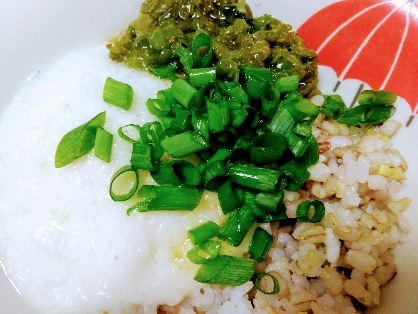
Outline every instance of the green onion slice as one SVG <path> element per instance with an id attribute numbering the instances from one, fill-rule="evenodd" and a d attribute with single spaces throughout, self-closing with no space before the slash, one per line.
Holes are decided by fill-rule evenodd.
<path id="1" fill-rule="evenodd" d="M 133 124 L 130 124 L 123 126 L 118 129 L 118 135 L 124 140 L 130 143 L 139 142 L 141 138 L 140 137 L 141 128 L 139 125 Z"/>
<path id="2" fill-rule="evenodd" d="M 287 186 L 287 190 L 292 191 L 297 191 L 305 182 L 309 177 L 310 175 L 309 171 L 304 167 L 292 161 L 286 163 L 279 168 L 279 172 L 290 180 Z"/>
<path id="3" fill-rule="evenodd" d="M 168 78 L 172 81 L 176 80 L 177 78 L 175 74 L 179 69 L 179 67 L 180 67 L 178 62 L 171 62 L 169 64 L 154 68 L 149 69 L 150 72 L 159 78 L 162 79 Z"/>
<path id="4" fill-rule="evenodd" d="M 193 66 L 193 61 L 192 54 L 184 47 L 180 45 L 176 47 L 177 48 L 173 51 L 173 55 L 175 56 L 178 56 L 180 59 L 181 64 L 182 64 L 186 72 L 188 72 Z"/>
<path id="5" fill-rule="evenodd" d="M 195 188 L 172 186 L 165 186 L 143 185 L 138 191 L 139 202 L 127 210 L 128 215 L 133 211 L 143 212 L 161 210 L 182 210 L 191 211 L 195 209 L 199 203 L 203 192 Z"/>
<path id="6" fill-rule="evenodd" d="M 273 294 L 277 294 L 280 290 L 280 286 L 278 281 L 276 277 L 268 273 L 262 272 L 257 275 L 254 281 L 254 285 L 256 289 L 265 294 L 271 295 Z M 271 284 L 268 284 L 274 286 L 269 290 L 262 289 L 260 285 L 262 280 L 266 280 L 267 278 L 271 280 Z"/>
<path id="7" fill-rule="evenodd" d="M 196 167 L 191 163 L 185 160 L 172 160 L 174 161 L 161 162 L 158 170 L 152 171 L 151 174 L 153 178 L 158 184 L 162 185 L 166 184 L 175 185 L 198 186 L 201 182 L 201 174 L 197 167 Z"/>
<path id="8" fill-rule="evenodd" d="M 135 193 L 138 187 L 139 183 L 139 179 L 138 172 L 131 165 L 127 165 L 117 170 L 111 179 L 109 191 L 112 200 L 117 201 L 125 201 L 131 198 Z"/>
<path id="9" fill-rule="evenodd" d="M 221 248 L 221 243 L 218 241 L 209 240 L 204 243 L 198 245 L 193 248 L 189 251 L 188 251 L 186 256 L 188 257 L 190 261 L 196 264 L 204 264 L 211 260 L 215 259 L 215 258 L 219 257 Z"/>
<path id="10" fill-rule="evenodd" d="M 102 112 L 84 124 L 72 130 L 65 134 L 58 144 L 55 154 L 55 167 L 60 168 L 65 166 L 69 164 L 78 158 L 86 154 L 92 150 L 95 144 L 96 133 L 98 128 L 103 128 L 106 116 L 106 112 Z"/>
<path id="11" fill-rule="evenodd" d="M 194 98 L 196 97 L 197 91 L 196 89 L 185 80 L 181 79 L 176 79 L 178 80 L 174 81 L 170 89 L 171 92 L 174 98 L 179 102 L 186 108 L 192 108 L 194 105 Z"/>
<path id="12" fill-rule="evenodd" d="M 253 260 L 246 258 L 242 258 L 225 255 L 220 255 L 220 256 L 207 262 L 200 267 L 194 279 L 199 282 L 211 284 L 215 284 L 231 286 L 239 286 L 249 281 L 253 275 L 255 270 L 255 263 Z"/>
<path id="13" fill-rule="evenodd" d="M 322 106 L 321 107 L 321 112 L 325 115 L 335 120 L 338 120 L 341 115 L 345 113 L 348 109 L 341 96 L 339 95 L 324 95 L 324 102 Z"/>
<path id="14" fill-rule="evenodd" d="M 254 189 L 267 192 L 272 192 L 275 190 L 279 177 L 281 173 L 279 171 L 263 168 L 246 165 L 231 165 L 228 170 L 231 180 L 239 185 Z"/>
<path id="15" fill-rule="evenodd" d="M 281 92 L 279 93 L 288 93 L 295 92 L 298 90 L 299 82 L 299 76 L 300 75 L 296 74 L 294 75 L 281 77 L 276 80 L 274 84 L 276 88 Z"/>
<path id="16" fill-rule="evenodd" d="M 342 124 L 354 125 L 359 124 L 379 124 L 383 123 L 391 116 L 393 108 L 392 106 L 382 105 L 375 105 L 372 104 L 368 105 L 360 105 L 353 108 L 347 111 L 339 117 L 337 121 Z"/>
<path id="17" fill-rule="evenodd" d="M 269 119 L 271 119 L 274 115 L 276 113 L 280 98 L 280 93 L 278 89 L 273 86 L 273 84 L 267 84 L 264 89 L 263 94 L 261 98 L 261 107 L 260 111 L 263 115 Z"/>
<path id="18" fill-rule="evenodd" d="M 225 215 L 229 213 L 234 211 L 236 209 L 241 205 L 241 201 L 235 194 L 232 185 L 232 181 L 228 180 L 225 182 L 219 187 L 218 192 L 218 197 L 220 204 L 220 206 L 222 210 Z"/>
<path id="19" fill-rule="evenodd" d="M 167 115 L 171 110 L 171 104 L 164 101 L 165 100 L 157 99 L 151 99 L 151 98 L 146 101 L 146 106 L 149 112 L 157 117 L 161 117 Z"/>
<path id="20" fill-rule="evenodd" d="M 194 245 L 200 244 L 205 242 L 210 239 L 216 236 L 218 236 L 220 230 L 219 226 L 215 223 L 211 221 L 209 221 L 192 229 L 187 232 L 188 237 Z"/>
<path id="21" fill-rule="evenodd" d="M 202 68 L 207 67 L 210 63 L 212 59 L 213 48 L 212 39 L 210 35 L 203 31 L 201 29 L 195 33 L 197 34 L 193 40 L 192 45 L 192 55 L 194 66 Z"/>
<path id="22" fill-rule="evenodd" d="M 292 117 L 295 122 L 301 121 L 305 119 L 314 119 L 319 115 L 320 109 L 309 100 L 305 98 L 299 93 L 289 93 L 281 104 L 282 108 L 287 110 Z"/>
<path id="23" fill-rule="evenodd" d="M 161 144 L 165 151 L 173 157 L 177 158 L 189 155 L 200 151 L 205 149 L 209 147 L 209 145 L 205 139 L 199 134 L 195 132 L 191 131 L 186 132 L 182 133 L 169 137 L 164 138 L 161 142 Z"/>
<path id="24" fill-rule="evenodd" d="M 249 97 L 258 100 L 260 100 L 262 97 L 264 89 L 267 84 L 272 83 L 272 74 L 270 70 L 266 68 L 258 67 L 243 66 L 240 70 L 240 76 L 242 77 L 243 85 L 244 90 L 246 91 Z"/>
<path id="25" fill-rule="evenodd" d="M 273 238 L 267 231 L 260 227 L 257 227 L 254 232 L 252 239 L 249 246 L 249 252 L 252 257 L 258 262 L 260 263 L 265 260 L 266 257 L 271 247 L 273 242 Z"/>
<path id="26" fill-rule="evenodd" d="M 225 130 L 230 121 L 230 111 L 228 103 L 226 101 L 222 101 L 215 103 L 207 99 L 206 103 L 207 107 L 208 116 L 209 130 L 214 133 L 220 132 Z"/>
<path id="27" fill-rule="evenodd" d="M 325 207 L 323 203 L 321 201 L 317 200 L 312 200 L 314 201 L 306 201 L 299 204 L 296 211 L 296 218 L 297 218 L 299 222 L 306 222 L 317 223 L 321 221 L 325 215 Z"/>
<path id="28" fill-rule="evenodd" d="M 218 160 L 206 164 L 206 165 L 203 169 L 202 174 L 202 178 L 205 189 L 212 191 L 216 191 L 219 187 L 228 177 L 228 171 L 225 164 L 222 160 Z"/>
<path id="29" fill-rule="evenodd" d="M 252 210 L 250 206 L 245 205 L 242 207 L 232 212 L 228 217 L 225 223 L 222 227 L 220 233 L 218 237 L 225 242 L 235 247 L 239 246 L 250 229 L 255 221 L 255 218 Z"/>
<path id="30" fill-rule="evenodd" d="M 359 95 L 358 99 L 358 103 L 361 105 L 392 105 L 396 102 L 397 98 L 396 94 L 391 91 L 383 90 L 363 90 Z"/>
<path id="31" fill-rule="evenodd" d="M 119 107 L 126 110 L 130 110 L 133 100 L 133 90 L 131 86 L 122 82 L 120 82 L 109 77 L 108 76 L 105 83 L 103 93 L 103 100 L 108 103 Z"/>
<path id="32" fill-rule="evenodd" d="M 269 164 L 274 162 L 278 160 L 283 154 L 287 147 L 287 142 L 285 138 L 281 135 L 276 133 L 269 132 L 260 135 L 252 141 L 254 142 L 250 147 L 250 157 L 253 162 L 259 164 Z"/>
<path id="33" fill-rule="evenodd" d="M 94 155 L 100 159 L 108 163 L 110 162 L 111 156 L 113 139 L 113 135 L 109 132 L 105 130 L 102 128 L 97 128 L 94 147 Z"/>
<path id="34" fill-rule="evenodd" d="M 201 87 L 211 82 L 214 82 L 216 78 L 216 68 L 212 67 L 210 68 L 209 68 L 190 69 L 188 75 L 189 73 L 189 81 L 192 86 L 197 87 Z"/>
<path id="35" fill-rule="evenodd" d="M 284 191 L 282 190 L 277 191 L 279 192 L 269 193 L 261 192 L 256 195 L 255 200 L 256 204 L 263 209 L 272 213 L 276 213 L 279 205 L 283 200 L 284 195 Z"/>
<path id="36" fill-rule="evenodd" d="M 135 169 L 151 170 L 155 170 L 157 166 L 157 162 L 154 158 L 154 146 L 148 143 L 144 143 L 134 142 L 130 161 L 132 165 Z"/>
<path id="37" fill-rule="evenodd" d="M 268 127 L 271 131 L 275 133 L 280 134 L 287 138 L 290 134 L 292 134 L 296 124 L 294 119 L 287 109 L 282 107 L 279 107 L 279 108 L 269 123 Z"/>

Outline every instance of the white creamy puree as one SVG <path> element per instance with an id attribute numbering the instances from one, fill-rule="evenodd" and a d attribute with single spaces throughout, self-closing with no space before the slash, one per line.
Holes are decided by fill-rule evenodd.
<path id="1" fill-rule="evenodd" d="M 117 136 L 117 128 L 130 123 L 142 124 L 155 119 L 146 111 L 145 102 L 149 97 L 155 97 L 158 90 L 167 88 L 168 84 L 148 74 L 130 70 L 109 60 L 105 48 L 95 48 L 68 54 L 56 63 L 38 73 L 16 96 L 1 118 L 0 125 L 0 235 L 0 257 L 9 277 L 23 296 L 41 313 L 100 313 L 104 311 L 118 313 L 128 304 L 143 304 L 148 309 L 155 310 L 157 304 L 173 305 L 201 286 L 192 279 L 197 269 L 184 255 L 191 246 L 186 237 L 187 229 L 209 219 L 219 223 L 220 213 L 216 196 L 206 193 L 199 208 L 191 213 L 137 213 L 127 216 L 125 210 L 130 204 L 113 203 L 108 194 L 109 179 L 118 168 L 129 163 L 131 147 Z M 58 142 L 66 132 L 84 123 L 102 111 L 107 111 L 105 128 L 114 134 L 113 160 L 108 164 L 94 157 L 92 153 L 61 169 L 54 168 L 54 155 Z M 130 84 L 135 92 L 133 108 L 127 112 L 102 102 L 103 85 L 108 76 Z"/>

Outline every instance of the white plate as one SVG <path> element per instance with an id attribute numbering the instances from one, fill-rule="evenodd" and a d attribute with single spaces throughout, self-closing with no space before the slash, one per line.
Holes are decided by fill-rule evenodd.
<path id="1" fill-rule="evenodd" d="M 71 1 L 29 0 L 1 0 L 0 5 L 0 73 L 1 77 L 0 92 L 0 112 L 4 109 L 21 86 L 37 71 L 70 50 L 84 46 L 104 44 L 107 39 L 116 35 L 139 13 L 139 1 L 125 0 L 122 6 L 120 1 L 108 0 L 95 1 L 75 0 Z M 413 228 L 410 237 L 410 242 L 402 245 L 395 250 L 398 273 L 389 286 L 384 289 L 382 305 L 372 313 L 417 313 L 418 305 L 416 290 L 418 286 L 418 269 L 415 264 L 418 259 L 418 228 Z M 317 11 L 336 1 L 328 0 L 307 1 L 303 0 L 248 0 L 255 17 L 267 12 L 287 23 L 293 24 L 295 30 Z M 410 220 L 412 226 L 418 226 L 418 217 L 415 213 L 418 203 L 418 197 L 413 185 L 418 181 L 418 171 L 415 159 L 417 155 L 418 120 L 412 122 L 410 126 L 400 131 L 396 138 L 396 145 L 409 162 L 408 180 L 402 193 L 413 197 L 413 202 L 406 215 Z M 0 314 L 15 314 L 32 313 L 4 274 L 0 271 Z M 321 68 L 321 89 L 326 93 L 330 93 L 338 78 L 331 68 Z M 345 98 L 350 100 L 360 81 L 350 79 L 343 82 L 339 90 Z M 405 123 L 412 114 L 410 107 L 405 101 L 399 101 L 395 118 Z M 417 78 L 414 83 L 410 81 L 404 83 L 417 85 Z M 363 0 L 353 0 L 359 2 Z"/>

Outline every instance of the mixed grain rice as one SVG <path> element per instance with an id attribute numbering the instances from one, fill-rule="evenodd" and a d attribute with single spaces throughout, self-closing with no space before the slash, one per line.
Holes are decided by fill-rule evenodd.
<path id="1" fill-rule="evenodd" d="M 313 133 L 319 143 L 320 151 L 319 162 L 308 169 L 311 175 L 303 190 L 285 193 L 285 202 L 288 217 L 295 217 L 297 205 L 306 200 L 319 199 L 324 202 L 326 209 L 325 218 L 319 223 L 297 223 L 293 225 L 282 225 L 278 222 L 260 225 L 274 236 L 274 242 L 266 261 L 257 265 L 256 272 L 267 272 L 279 279 L 280 293 L 273 295 L 268 295 L 256 290 L 251 281 L 239 287 L 225 287 L 214 285 L 207 285 L 175 306 L 158 306 L 158 313 L 188 314 L 197 313 L 219 314 L 236 313 L 279 313 L 348 314 L 359 313 L 367 308 L 380 305 L 380 288 L 387 284 L 396 274 L 396 267 L 391 249 L 399 243 L 406 242 L 410 227 L 402 212 L 409 206 L 411 201 L 408 197 L 397 198 L 407 169 L 407 164 L 399 152 L 392 147 L 391 138 L 402 125 L 391 118 L 377 130 L 341 125 L 320 115 L 314 124 Z M 155 313 L 156 309 L 133 307 L 135 313 Z M 317 95 L 313 101 L 319 105 L 324 99 Z M 266 288 L 271 284 L 268 280 L 260 283 Z"/>

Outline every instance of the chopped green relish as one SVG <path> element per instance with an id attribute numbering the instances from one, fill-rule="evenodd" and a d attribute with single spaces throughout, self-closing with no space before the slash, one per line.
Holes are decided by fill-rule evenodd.
<path id="1" fill-rule="evenodd" d="M 172 53 L 180 44 L 190 50 L 192 41 L 197 31 L 204 31 L 212 37 L 214 57 L 211 65 L 216 67 L 216 77 L 231 81 L 238 81 L 239 67 L 246 66 L 266 67 L 272 71 L 274 78 L 299 74 L 299 92 L 306 97 L 311 97 L 320 93 L 317 87 L 318 78 L 317 61 L 317 56 L 315 52 L 306 48 L 303 41 L 296 33 L 291 31 L 291 25 L 283 23 L 269 15 L 264 15 L 258 18 L 253 18 L 251 11 L 245 1 L 239 0 L 146 0 L 142 5 L 139 17 L 131 23 L 120 37 L 112 40 L 107 46 L 112 60 L 125 63 L 128 67 L 140 70 L 147 70 L 168 64 L 172 59 Z M 180 77 L 184 76 L 184 70 L 179 69 L 176 75 Z"/>

